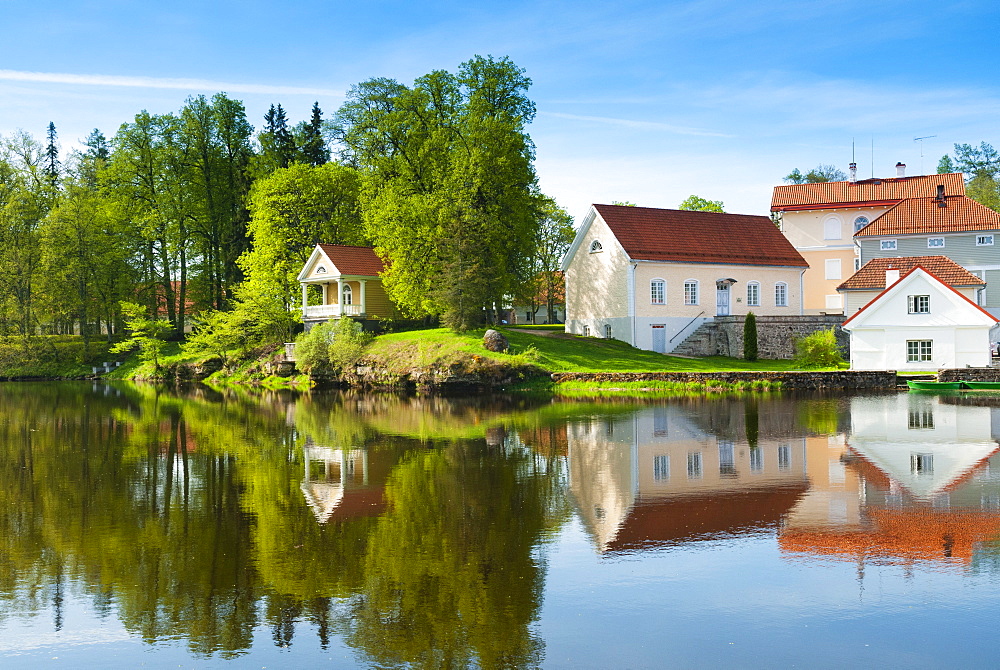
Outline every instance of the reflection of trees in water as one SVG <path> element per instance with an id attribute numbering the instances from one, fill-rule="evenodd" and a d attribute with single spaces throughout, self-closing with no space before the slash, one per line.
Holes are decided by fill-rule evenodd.
<path id="1" fill-rule="evenodd" d="M 480 665 L 524 664 L 538 657 L 538 644 L 529 632 L 540 600 L 542 570 L 533 551 L 545 529 L 566 514 L 555 478 L 546 473 L 553 463 L 501 437 L 504 412 L 531 412 L 517 401 L 499 409 L 477 400 L 448 406 L 445 400 L 317 396 L 296 401 L 280 394 L 255 399 L 201 390 L 183 398 L 151 388 L 125 390 L 120 398 L 84 385 L 0 386 L 0 617 L 51 608 L 58 619 L 68 584 L 77 597 L 89 597 L 100 616 L 116 613 L 128 630 L 150 642 L 183 636 L 194 654 L 236 655 L 250 647 L 254 629 L 264 623 L 278 646 L 292 645 L 297 624 L 309 621 L 325 647 L 335 632 L 374 658 L 433 664 L 435 658 L 476 659 Z M 357 516 L 319 525 L 300 491 L 306 439 L 364 450 L 392 505 L 384 516 Z M 430 409 L 447 418 L 418 423 Z M 397 437 L 383 437 L 379 428 L 395 424 Z M 414 430 L 416 439 L 398 434 L 401 427 Z M 411 633 L 419 628 L 435 632 L 427 637 Z M 383 626 L 390 612 L 395 625 Z"/>

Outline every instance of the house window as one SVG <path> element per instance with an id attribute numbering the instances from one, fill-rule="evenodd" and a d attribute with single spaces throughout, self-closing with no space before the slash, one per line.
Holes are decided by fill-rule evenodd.
<path id="1" fill-rule="evenodd" d="M 326 273 L 327 271 L 325 267 L 323 266 L 319 266 L 316 271 L 317 274 Z"/>
<path id="2" fill-rule="evenodd" d="M 759 472 L 763 471 L 764 467 L 763 450 L 759 447 L 752 447 L 749 451 L 750 468 L 751 472 Z"/>
<path id="3" fill-rule="evenodd" d="M 994 235 L 990 234 L 986 235 L 976 235 L 976 246 L 990 246 L 994 245 Z"/>
<path id="4" fill-rule="evenodd" d="M 352 289 L 350 285 L 345 284 L 343 290 L 343 305 L 353 305 L 352 298 Z"/>
<path id="5" fill-rule="evenodd" d="M 929 313 L 929 295 L 910 295 L 908 298 L 908 312 L 911 314 L 924 314 Z"/>
<path id="6" fill-rule="evenodd" d="M 885 251 L 895 251 L 897 248 L 897 240 L 880 240 L 880 250 Z"/>
<path id="7" fill-rule="evenodd" d="M 906 344 L 907 346 L 907 362 L 928 362 L 932 361 L 932 340 L 908 340 Z"/>
<path id="8" fill-rule="evenodd" d="M 854 272 L 856 272 L 860 270 L 861 266 L 861 259 L 856 257 L 854 260 Z"/>
<path id="9" fill-rule="evenodd" d="M 590 253 L 595 253 L 600 252 L 604 249 L 601 244 L 598 240 L 594 240 L 590 246 Z"/>
<path id="10" fill-rule="evenodd" d="M 835 217 L 828 217 L 824 223 L 824 239 L 831 240 L 837 240 L 842 239 L 841 224 L 839 219 Z"/>
<path id="11" fill-rule="evenodd" d="M 827 259 L 825 262 L 825 279 L 830 280 L 839 280 L 842 278 L 841 259 Z"/>
<path id="12" fill-rule="evenodd" d="M 583 334 L 586 338 L 590 336 L 590 329 L 589 325 L 584 325 L 583 328 Z"/>
<path id="13" fill-rule="evenodd" d="M 612 337 L 612 328 L 611 326 L 606 324 L 604 327 L 605 333 L 605 338 L 607 339 L 611 339 Z"/>
<path id="14" fill-rule="evenodd" d="M 653 279 L 650 284 L 651 296 L 651 304 L 665 304 L 665 281 L 661 279 Z"/>
<path id="15" fill-rule="evenodd" d="M 685 305 L 698 305 L 698 280 L 687 280 L 684 284 L 684 299 Z"/>
<path id="16" fill-rule="evenodd" d="M 915 475 L 930 475 L 934 473 L 933 460 L 933 454 L 927 453 L 911 453 L 911 457 L 910 461 L 911 467 L 911 473 Z"/>
<path id="17" fill-rule="evenodd" d="M 859 231 L 869 223 L 869 219 L 864 216 L 857 216 L 854 221 L 854 231 L 855 233 Z"/>
<path id="18" fill-rule="evenodd" d="M 927 239 L 927 244 L 928 248 L 941 248 L 945 247 L 945 237 L 932 237 Z"/>
<path id="19" fill-rule="evenodd" d="M 784 471 L 790 469 L 791 465 L 791 448 L 789 444 L 778 445 L 777 452 L 778 469 Z"/>
<path id="20" fill-rule="evenodd" d="M 933 411 L 928 409 L 922 410 L 910 410 L 908 413 L 908 429 L 930 429 L 934 428 Z"/>
<path id="21" fill-rule="evenodd" d="M 758 282 L 752 281 L 747 284 L 747 306 L 760 306 L 760 286 Z"/>
<path id="22" fill-rule="evenodd" d="M 719 456 L 719 470 L 721 476 L 730 477 L 736 476 L 737 473 L 735 461 L 735 446 L 733 442 L 728 440 L 721 440 L 718 442 Z"/>
<path id="23" fill-rule="evenodd" d="M 788 305 L 787 296 L 787 284 L 783 282 L 779 282 L 775 284 L 775 306 L 784 307 Z"/>
<path id="24" fill-rule="evenodd" d="M 689 479 L 702 479 L 702 456 L 701 452 L 689 452 L 687 455 L 687 475 Z"/>
<path id="25" fill-rule="evenodd" d="M 669 455 L 664 454 L 654 456 L 653 463 L 653 480 L 659 482 L 668 480 L 670 476 L 670 468 Z"/>

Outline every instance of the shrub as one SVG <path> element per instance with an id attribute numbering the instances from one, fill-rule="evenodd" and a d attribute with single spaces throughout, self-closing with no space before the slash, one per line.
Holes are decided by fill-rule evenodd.
<path id="1" fill-rule="evenodd" d="M 338 371 L 354 365 L 361 357 L 373 337 L 365 332 L 354 319 L 343 318 L 318 324 L 309 331 L 299 336 L 296 340 L 295 354 L 297 367 L 303 372 L 311 374 L 316 370 L 326 369 Z"/>
<path id="2" fill-rule="evenodd" d="M 838 367 L 846 365 L 838 347 L 834 328 L 817 331 L 796 340 L 796 354 L 795 363 L 801 367 Z"/>
<path id="3" fill-rule="evenodd" d="M 758 335 L 755 315 L 753 312 L 749 312 L 746 317 L 744 322 L 743 343 L 743 358 L 749 361 L 756 361 L 758 357 Z"/>
<path id="4" fill-rule="evenodd" d="M 144 307 L 135 303 L 122 301 L 120 304 L 122 312 L 126 319 L 125 324 L 131 335 L 126 339 L 114 345 L 110 351 L 114 353 L 125 352 L 138 347 L 140 360 L 152 362 L 155 368 L 159 369 L 159 358 L 166 344 L 166 338 L 173 330 L 172 324 L 168 320 L 148 318 Z"/>

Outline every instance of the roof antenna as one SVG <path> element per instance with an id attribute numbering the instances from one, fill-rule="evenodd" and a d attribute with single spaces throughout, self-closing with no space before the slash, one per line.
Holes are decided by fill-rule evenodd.
<path id="1" fill-rule="evenodd" d="M 874 134 L 871 137 L 871 176 L 874 180 Z"/>
<path id="2" fill-rule="evenodd" d="M 917 137 L 913 140 L 920 143 L 920 160 L 921 158 L 920 167 L 920 174 L 923 175 L 924 173 L 923 160 L 924 156 L 923 151 L 923 140 L 936 137 L 936 135 L 929 136 Z"/>

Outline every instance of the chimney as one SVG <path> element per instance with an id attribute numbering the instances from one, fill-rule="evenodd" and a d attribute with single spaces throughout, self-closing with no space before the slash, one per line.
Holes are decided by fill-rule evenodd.
<path id="1" fill-rule="evenodd" d="M 906 165 L 901 162 L 897 162 L 896 167 L 896 176 L 897 178 L 901 177 L 905 177 L 905 171 Z"/>
<path id="2" fill-rule="evenodd" d="M 888 288 L 898 281 L 900 277 L 900 269 L 895 269 L 890 266 L 890 267 L 886 269 L 885 284 L 885 288 Z"/>
<path id="3" fill-rule="evenodd" d="M 856 183 L 857 179 L 857 165 L 854 161 L 849 164 L 849 183 Z"/>

